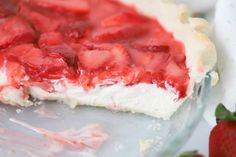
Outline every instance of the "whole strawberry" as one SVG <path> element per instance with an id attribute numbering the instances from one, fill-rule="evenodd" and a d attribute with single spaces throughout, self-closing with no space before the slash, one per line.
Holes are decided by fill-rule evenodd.
<path id="1" fill-rule="evenodd" d="M 204 157 L 204 156 L 200 154 L 196 151 L 189 151 L 185 152 L 178 156 L 179 157 Z"/>
<path id="2" fill-rule="evenodd" d="M 236 112 L 231 112 L 225 108 L 223 104 L 219 104 L 217 108 L 216 109 L 215 115 L 218 123 L 217 124 L 213 129 L 210 134 L 209 145 L 209 157 L 236 157 Z"/>

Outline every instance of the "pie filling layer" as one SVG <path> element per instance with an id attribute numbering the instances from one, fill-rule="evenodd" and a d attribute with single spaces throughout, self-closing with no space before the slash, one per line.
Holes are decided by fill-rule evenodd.
<path id="1" fill-rule="evenodd" d="M 13 86 L 16 88 L 31 86 L 37 86 L 49 92 L 55 91 L 53 84 L 54 80 L 65 80 L 77 86 L 81 86 L 86 91 L 92 89 L 96 86 L 109 86 L 121 83 L 127 86 L 131 86 L 142 83 L 153 84 L 164 89 L 168 87 L 173 87 L 179 98 L 184 98 L 187 94 L 189 79 L 188 70 L 186 66 L 185 48 L 183 44 L 175 39 L 172 33 L 166 31 L 156 18 L 147 17 L 139 13 L 133 7 L 125 5 L 115 0 L 60 0 L 56 1 L 50 0 L 17 0 L 13 1 L 5 0 L 0 1 L 0 70 L 4 68 L 7 69 L 7 83 L 0 83 L 0 90 L 7 86 Z"/>

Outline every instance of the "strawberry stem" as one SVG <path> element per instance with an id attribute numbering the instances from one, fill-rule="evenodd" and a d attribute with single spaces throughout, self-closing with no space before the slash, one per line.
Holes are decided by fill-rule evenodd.
<path id="1" fill-rule="evenodd" d="M 184 152 L 177 157 L 195 157 L 196 154 L 197 156 L 198 151 L 194 150 L 195 151 L 188 151 Z"/>
<path id="2" fill-rule="evenodd" d="M 232 112 L 227 109 L 221 102 L 217 107 L 215 113 L 217 123 L 218 122 L 224 120 L 236 122 L 236 112 Z"/>

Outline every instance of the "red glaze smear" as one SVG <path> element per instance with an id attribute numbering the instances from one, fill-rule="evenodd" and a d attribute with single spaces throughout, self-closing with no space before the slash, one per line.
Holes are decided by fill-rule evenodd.
<path id="1" fill-rule="evenodd" d="M 30 135 L 16 131 L 11 130 L 4 128 L 0 128 L 0 146 L 6 151 L 12 150 L 18 155 L 22 153 L 27 154 L 27 156 L 42 157 L 58 157 L 71 156 L 75 157 L 88 156 L 95 156 L 96 152 L 102 147 L 109 137 L 102 126 L 98 124 L 90 124 L 77 129 L 73 128 L 68 129 L 61 132 L 57 132 L 49 130 L 42 128 L 38 128 L 30 125 L 26 123 L 13 118 L 8 119 L 14 123 L 18 124 L 39 134 L 43 136 L 36 136 Z"/>
<path id="2" fill-rule="evenodd" d="M 107 86 L 121 82 L 129 86 L 141 83 L 155 84 L 165 89 L 167 83 L 178 91 L 180 99 L 185 97 L 189 81 L 188 70 L 186 66 L 185 48 L 183 44 L 175 39 L 172 33 L 167 32 L 155 18 L 147 17 L 139 13 L 133 8 L 114 0 L 60 0 L 56 1 L 52 0 L 17 0 L 13 1 L 3 1 L 0 19 L 0 60 L 8 60 L 7 68 L 11 70 L 11 67 L 17 68 L 23 66 L 24 72 L 17 74 L 13 72 L 10 77 L 14 85 L 19 86 L 29 84 L 36 84 L 41 86 L 48 91 L 53 91 L 51 81 L 66 78 L 72 82 L 82 86 L 87 90 L 93 88 L 96 84 Z M 27 75 L 29 79 L 23 79 L 23 75 Z"/>

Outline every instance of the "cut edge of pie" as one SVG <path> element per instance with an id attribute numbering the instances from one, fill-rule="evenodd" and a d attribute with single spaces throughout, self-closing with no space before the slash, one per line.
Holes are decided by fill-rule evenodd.
<path id="1" fill-rule="evenodd" d="M 172 33 L 177 40 L 185 44 L 186 65 L 189 71 L 189 75 L 190 79 L 188 85 L 187 94 L 184 98 L 179 98 L 175 90 L 170 86 L 166 89 L 157 87 L 153 84 L 141 83 L 131 86 L 127 86 L 122 83 L 118 83 L 110 86 L 97 86 L 92 89 L 85 91 L 82 87 L 76 86 L 66 80 L 62 79 L 54 82 L 55 91 L 50 93 L 35 85 L 30 86 L 26 89 L 21 87 L 17 89 L 17 88 L 10 86 L 1 90 L 0 95 L 0 101 L 4 103 L 13 105 L 30 106 L 34 103 L 28 99 L 30 94 L 33 98 L 41 100 L 56 100 L 64 102 L 73 108 L 79 105 L 87 105 L 101 107 L 105 107 L 109 109 L 121 111 L 129 111 L 135 113 L 142 113 L 159 118 L 168 119 L 172 116 L 186 99 L 192 94 L 195 83 L 199 83 L 214 66 L 216 62 L 216 52 L 214 44 L 210 40 L 208 36 L 208 23 L 203 19 L 189 17 L 187 7 L 184 5 L 178 5 L 170 1 L 152 0 L 122 0 L 125 4 L 129 4 L 133 6 L 144 15 L 157 18 L 161 25 L 168 31 Z M 8 84 L 6 67 L 3 65 L 0 69 L 0 84 Z"/>

